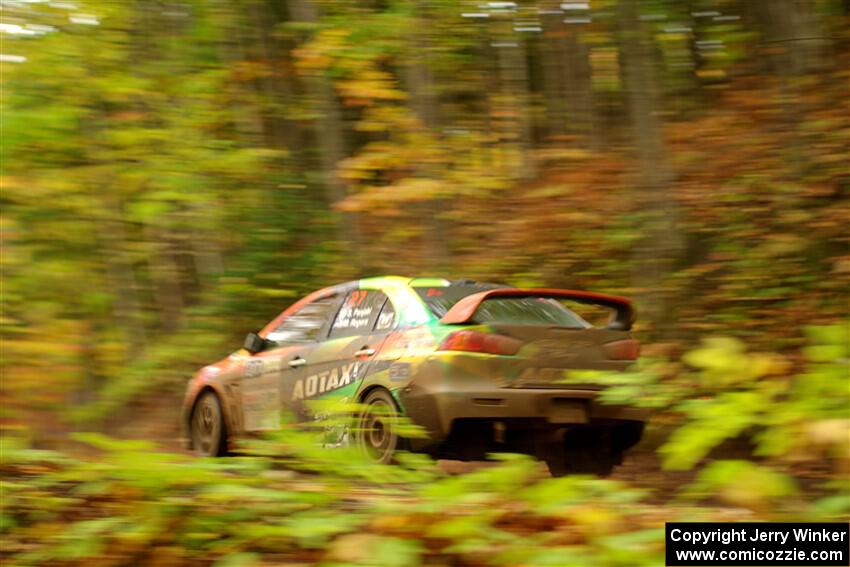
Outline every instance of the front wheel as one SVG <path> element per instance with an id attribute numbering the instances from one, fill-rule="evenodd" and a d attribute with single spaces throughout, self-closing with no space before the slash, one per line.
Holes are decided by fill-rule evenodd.
<path id="1" fill-rule="evenodd" d="M 394 454 L 401 444 L 401 440 L 396 431 L 395 423 L 400 415 L 394 400 L 388 391 L 381 389 L 376 389 L 369 393 L 363 402 L 364 406 L 359 416 L 355 433 L 357 444 L 370 460 L 383 464 L 391 462 Z"/>
<path id="2" fill-rule="evenodd" d="M 207 390 L 198 399 L 193 410 L 191 420 L 191 438 L 193 451 L 200 456 L 214 457 L 224 455 L 226 447 L 226 435 L 222 410 L 217 394 Z"/>

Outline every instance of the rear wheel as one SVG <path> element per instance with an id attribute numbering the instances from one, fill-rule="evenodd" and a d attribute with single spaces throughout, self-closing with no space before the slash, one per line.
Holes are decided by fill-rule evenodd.
<path id="1" fill-rule="evenodd" d="M 561 448 L 544 457 L 552 477 L 559 477 L 574 474 L 588 474 L 600 476 L 607 476 L 611 474 L 615 466 L 621 462 L 623 454 L 613 454 L 609 451 L 587 449 L 581 450 L 572 450 Z"/>
<path id="2" fill-rule="evenodd" d="M 359 417 L 355 434 L 358 446 L 362 449 L 369 459 L 379 463 L 389 463 L 392 459 L 395 452 L 400 446 L 401 440 L 396 431 L 395 423 L 399 413 L 394 400 L 389 392 L 383 389 L 376 389 L 369 393 L 364 401 L 364 407 Z"/>
<path id="3" fill-rule="evenodd" d="M 622 462 L 623 451 L 614 448 L 610 438 L 610 432 L 604 428 L 576 428 L 566 432 L 563 442 L 550 446 L 543 456 L 553 478 L 573 474 L 591 474 L 601 476 L 606 476 L 612 473 L 615 466 Z"/>
<path id="4" fill-rule="evenodd" d="M 201 456 L 208 456 L 212 457 L 224 455 L 226 447 L 226 435 L 222 410 L 217 394 L 207 390 L 198 399 L 193 410 L 191 420 L 191 431 L 192 447 L 195 453 Z"/>

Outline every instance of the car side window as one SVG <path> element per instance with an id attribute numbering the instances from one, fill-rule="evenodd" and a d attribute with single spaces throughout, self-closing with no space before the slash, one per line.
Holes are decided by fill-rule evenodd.
<path id="1" fill-rule="evenodd" d="M 326 326 L 329 319 L 333 316 L 334 310 L 338 302 L 338 296 L 334 295 L 322 298 L 305 305 L 284 319 L 279 326 L 267 335 L 266 339 L 278 345 L 286 344 L 315 342 L 321 338 L 321 332 Z"/>
<path id="2" fill-rule="evenodd" d="M 389 299 L 387 299 L 382 308 L 377 318 L 375 325 L 375 331 L 382 331 L 391 329 L 395 322 L 395 311 L 394 307 Z"/>
<path id="3" fill-rule="evenodd" d="M 347 296 L 336 315 L 329 334 L 329 339 L 359 335 L 368 334 L 374 326 L 380 312 L 387 298 L 383 292 L 371 290 L 352 290 Z"/>

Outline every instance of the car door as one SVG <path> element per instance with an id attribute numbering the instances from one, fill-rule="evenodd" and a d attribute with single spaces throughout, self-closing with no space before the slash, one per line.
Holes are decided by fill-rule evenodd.
<path id="1" fill-rule="evenodd" d="M 296 385 L 297 392 L 304 395 L 298 400 L 301 405 L 297 413 L 306 417 L 310 400 L 333 397 L 340 398 L 354 395 L 363 379 L 367 376 L 392 324 L 392 307 L 386 295 L 378 290 L 352 290 L 344 298 L 329 329 L 328 336 L 311 352 L 302 385 Z"/>
<path id="2" fill-rule="evenodd" d="M 303 387 L 303 381 L 309 361 L 320 339 L 324 337 L 339 304 L 340 294 L 329 294 L 304 305 L 286 317 L 264 337 L 269 346 L 246 361 L 242 381 L 242 406 L 245 431 L 259 431 L 279 428 L 284 413 L 294 414 L 297 419 L 299 394 L 296 390 L 299 384 Z"/>

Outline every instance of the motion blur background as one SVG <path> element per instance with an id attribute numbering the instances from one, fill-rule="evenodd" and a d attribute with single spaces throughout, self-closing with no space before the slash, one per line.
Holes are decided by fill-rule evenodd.
<path id="1" fill-rule="evenodd" d="M 660 413 L 629 481 L 749 510 L 761 517 L 847 518 L 848 503 L 848 293 L 850 278 L 850 2 L 838 0 L 629 0 L 478 2 L 455 0 L 295 0 L 85 1 L 2 0 L 0 15 L 2 90 L 2 421 L 6 440 L 69 450 L 68 432 L 85 430 L 148 438 L 175 448 L 177 412 L 184 383 L 195 369 L 237 349 L 245 332 L 260 327 L 295 299 L 318 287 L 374 274 L 465 277 L 525 286 L 571 287 L 635 297 L 645 358 L 639 371 L 612 389 L 612 398 L 654 406 Z M 40 501 L 18 499 L 3 518 L 2 529 L 21 552 Z M 416 562 L 427 555 L 410 534 L 395 535 L 388 556 Z M 224 557 L 250 544 L 212 552 L 202 543 L 168 543 L 178 558 Z M 641 525 L 596 502 L 611 534 Z M 628 557 L 596 555 L 595 564 L 643 559 L 634 549 Z M 10 479 L 47 473 L 29 471 L 7 462 Z M 90 560 L 103 550 L 85 548 L 76 557 Z M 19 443 L 9 458 L 27 460 Z M 462 541 L 485 541 L 460 529 Z M 613 495 L 631 492 L 602 483 Z"/>

